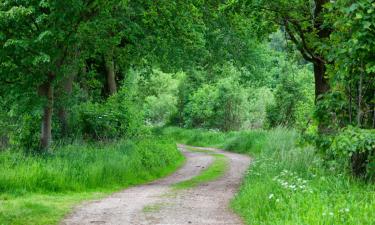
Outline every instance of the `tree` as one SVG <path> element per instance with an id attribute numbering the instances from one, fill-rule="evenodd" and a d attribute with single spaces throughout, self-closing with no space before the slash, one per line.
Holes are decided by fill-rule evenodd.
<path id="1" fill-rule="evenodd" d="M 43 109 L 42 116 L 42 125 L 40 143 L 41 149 L 47 149 L 51 143 L 52 135 L 52 116 L 54 104 L 54 92 L 56 81 L 60 79 L 63 75 L 61 72 L 70 53 L 75 51 L 77 36 L 80 24 L 86 21 L 99 10 L 100 1 L 69 0 L 64 2 L 58 1 L 6 1 L 1 4 L 0 8 L 1 38 L 0 45 L 3 49 L 0 53 L 0 58 L 3 63 L 0 68 L 0 78 L 3 83 L 12 85 L 19 92 L 22 90 L 27 90 L 28 94 L 22 97 L 31 99 L 36 97 L 35 94 L 36 90 L 42 101 L 41 105 Z M 9 74 L 14 74 L 10 78 Z"/>
<path id="2" fill-rule="evenodd" d="M 345 125 L 350 124 L 362 128 L 375 128 L 375 68 L 374 57 L 375 45 L 372 41 L 375 37 L 373 29 L 375 28 L 375 4 L 364 0 L 355 2 L 346 0 L 341 0 L 334 4 L 331 3 L 327 5 L 329 12 L 327 16 L 328 20 L 327 24 L 331 25 L 336 30 L 332 34 L 329 43 L 324 49 L 327 56 L 334 63 L 329 72 L 330 78 L 335 86 L 335 92 L 341 92 L 345 99 L 345 108 L 336 114 L 339 117 L 346 121 Z"/>
<path id="3" fill-rule="evenodd" d="M 329 91 L 330 87 L 327 77 L 327 73 L 326 65 L 332 62 L 329 62 L 321 51 L 321 47 L 329 37 L 332 32 L 330 27 L 325 26 L 324 21 L 325 12 L 324 5 L 330 1 L 328 0 L 317 0 L 311 1 L 295 0 L 291 1 L 279 0 L 275 1 L 255 0 L 245 0 L 241 2 L 244 4 L 244 12 L 252 18 L 265 18 L 271 22 L 280 26 L 287 34 L 289 40 L 294 43 L 304 59 L 312 63 L 314 67 L 315 87 L 315 97 L 317 101 L 325 94 Z"/>

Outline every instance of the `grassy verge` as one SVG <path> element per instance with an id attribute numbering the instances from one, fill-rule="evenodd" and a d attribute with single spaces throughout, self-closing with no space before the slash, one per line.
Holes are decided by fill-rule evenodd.
<path id="1" fill-rule="evenodd" d="M 375 208 L 375 185 L 354 179 L 341 169 L 323 162 L 312 146 L 300 146 L 296 144 L 299 137 L 296 132 L 283 129 L 278 129 L 271 131 L 254 131 L 223 133 L 218 132 L 186 130 L 177 128 L 168 128 L 160 132 L 182 143 L 205 146 L 213 146 L 249 154 L 254 157 L 254 161 L 248 172 L 238 194 L 232 202 L 232 206 L 236 212 L 240 214 L 248 224 L 349 224 L 373 224 Z"/>
<path id="2" fill-rule="evenodd" d="M 173 186 L 176 189 L 183 189 L 195 187 L 203 183 L 215 180 L 224 175 L 227 170 L 229 165 L 228 158 L 221 154 L 214 153 L 210 151 L 206 151 L 188 147 L 189 152 L 190 151 L 194 151 L 203 152 L 207 154 L 211 155 L 215 158 L 214 159 L 213 163 L 206 169 L 202 171 L 199 175 L 194 177 L 191 179 L 177 183 Z"/>
<path id="3" fill-rule="evenodd" d="M 52 154 L 35 157 L 17 153 L 5 152 L 0 154 L 0 224 L 4 225 L 13 224 L 56 224 L 71 210 L 73 206 L 84 200 L 94 199 L 129 186 L 151 181 L 171 173 L 184 162 L 183 156 L 177 151 L 175 143 L 171 140 L 154 138 L 131 141 L 123 141 L 105 146 L 101 146 L 76 144 L 58 149 Z"/>

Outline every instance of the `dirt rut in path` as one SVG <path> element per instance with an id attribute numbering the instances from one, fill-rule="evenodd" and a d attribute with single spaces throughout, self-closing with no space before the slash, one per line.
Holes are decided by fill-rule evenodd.
<path id="1" fill-rule="evenodd" d="M 61 223 L 65 225 L 102 224 L 121 225 L 187 225 L 191 224 L 198 225 L 221 225 L 242 224 L 240 218 L 231 211 L 229 207 L 229 202 L 238 187 L 245 172 L 249 165 L 250 161 L 249 157 L 242 155 L 226 152 L 211 148 L 199 148 L 222 154 L 229 158 L 230 166 L 225 175 L 217 180 L 202 184 L 196 187 L 184 190 L 173 190 L 170 186 L 181 181 L 190 179 L 198 174 L 212 163 L 213 157 L 206 153 L 200 152 L 193 152 L 187 151 L 186 146 L 180 144 L 179 148 L 187 158 L 186 164 L 174 174 L 161 180 L 148 184 L 130 188 L 101 200 L 89 202 L 79 207 Z"/>

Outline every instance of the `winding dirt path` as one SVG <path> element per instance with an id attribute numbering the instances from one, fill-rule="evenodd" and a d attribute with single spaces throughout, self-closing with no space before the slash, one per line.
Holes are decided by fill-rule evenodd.
<path id="1" fill-rule="evenodd" d="M 236 191 L 244 174 L 250 163 L 250 158 L 246 156 L 238 154 L 226 152 L 212 148 L 199 148 L 222 154 L 229 158 L 230 167 L 224 176 L 217 180 L 202 184 L 196 187 L 184 190 L 173 190 L 170 186 L 175 183 L 189 179 L 197 175 L 213 162 L 213 157 L 206 153 L 200 152 L 193 152 L 187 151 L 185 145 L 179 145 L 179 148 L 187 158 L 186 164 L 174 174 L 166 178 L 148 184 L 130 188 L 98 201 L 92 201 L 82 205 L 75 209 L 73 213 L 66 218 L 61 224 L 66 225 L 106 224 L 117 225 L 192 225 L 235 225 L 243 224 L 240 218 L 231 211 L 229 207 L 230 200 Z"/>

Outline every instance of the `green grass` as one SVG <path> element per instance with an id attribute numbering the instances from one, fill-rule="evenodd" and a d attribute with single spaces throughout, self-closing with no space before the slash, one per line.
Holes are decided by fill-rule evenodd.
<path id="1" fill-rule="evenodd" d="M 298 146 L 299 136 L 296 132 L 280 128 L 270 131 L 254 131 L 222 133 L 201 130 L 195 133 L 194 130 L 187 130 L 176 128 L 168 128 L 160 132 L 180 142 L 195 145 L 220 147 L 229 150 L 250 154 L 254 160 L 244 180 L 239 192 L 233 200 L 231 205 L 234 210 L 243 217 L 245 222 L 252 225 L 263 224 L 289 225 L 300 224 L 318 225 L 345 224 L 351 225 L 364 224 L 374 224 L 375 201 L 375 184 L 353 179 L 344 169 L 325 163 L 311 146 Z M 203 138 L 199 139 L 200 134 Z"/>
<path id="2" fill-rule="evenodd" d="M 214 156 L 214 160 L 213 162 L 208 168 L 204 170 L 198 175 L 188 180 L 177 183 L 172 186 L 176 189 L 183 189 L 192 188 L 204 183 L 215 180 L 219 178 L 224 175 L 227 170 L 229 166 L 228 158 L 221 154 L 214 153 L 210 151 L 201 150 L 196 148 L 188 147 L 189 152 L 190 151 L 194 151 L 201 152 Z"/>
<path id="3" fill-rule="evenodd" d="M 184 160 L 173 141 L 157 137 L 151 137 L 146 139 L 127 141 L 120 141 L 114 144 L 105 145 L 83 144 L 76 144 L 57 149 L 54 153 L 42 156 L 28 156 L 20 153 L 6 152 L 0 154 L 0 225 L 21 224 L 56 224 L 71 210 L 73 206 L 84 200 L 95 199 L 126 187 L 151 181 L 169 174 L 183 164 Z"/>

